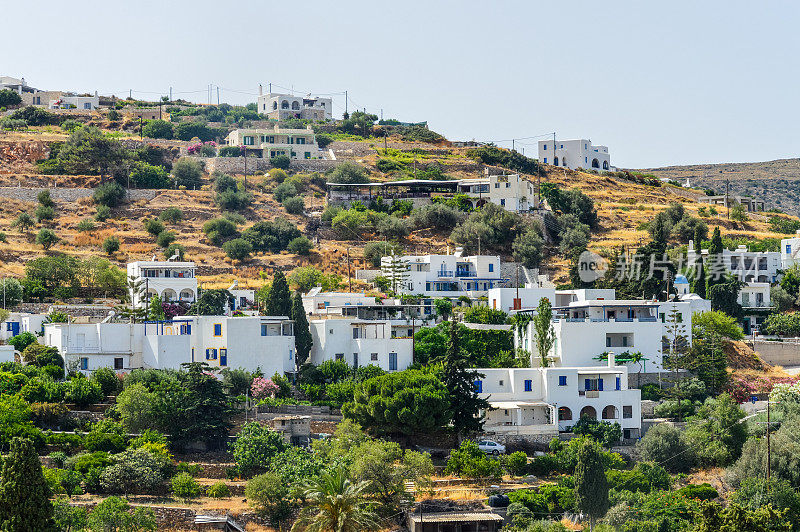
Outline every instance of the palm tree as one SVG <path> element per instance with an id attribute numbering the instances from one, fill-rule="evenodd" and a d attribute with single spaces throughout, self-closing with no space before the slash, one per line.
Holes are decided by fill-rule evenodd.
<path id="1" fill-rule="evenodd" d="M 369 487 L 369 482 L 351 482 L 344 469 L 340 467 L 322 474 L 305 486 L 301 493 L 301 498 L 305 500 L 305 504 L 292 528 L 292 532 L 352 532 L 376 530 L 379 526 L 378 517 L 369 507 L 369 500 L 365 493 Z"/>

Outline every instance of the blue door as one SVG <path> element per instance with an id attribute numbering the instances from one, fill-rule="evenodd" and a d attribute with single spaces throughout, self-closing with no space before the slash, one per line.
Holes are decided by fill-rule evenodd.
<path id="1" fill-rule="evenodd" d="M 598 379 L 598 391 L 603 391 L 603 379 Z"/>
<path id="2" fill-rule="evenodd" d="M 220 349 L 220 366 L 227 366 L 227 349 Z"/>
<path id="3" fill-rule="evenodd" d="M 11 327 L 11 331 L 13 336 L 15 336 L 19 334 L 20 330 L 20 323 L 18 322 L 12 322 L 10 323 Z"/>

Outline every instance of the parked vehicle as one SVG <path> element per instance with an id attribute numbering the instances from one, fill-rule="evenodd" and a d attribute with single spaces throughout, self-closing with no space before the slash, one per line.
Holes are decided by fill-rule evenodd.
<path id="1" fill-rule="evenodd" d="M 506 453 L 506 447 L 499 443 L 489 440 L 484 440 L 477 443 L 480 450 L 487 454 L 497 455 Z"/>

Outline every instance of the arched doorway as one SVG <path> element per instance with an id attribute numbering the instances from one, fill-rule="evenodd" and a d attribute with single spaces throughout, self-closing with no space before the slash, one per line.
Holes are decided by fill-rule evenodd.
<path id="1" fill-rule="evenodd" d="M 186 288 L 187 289 L 182 289 L 180 293 L 180 300 L 183 301 L 189 302 L 193 302 L 195 298 L 193 290 Z"/>
<path id="2" fill-rule="evenodd" d="M 599 168 L 600 166 L 598 159 L 594 158 L 591 164 L 592 168 Z"/>
<path id="3" fill-rule="evenodd" d="M 284 100 L 281 103 L 281 108 L 284 109 L 289 109 L 289 105 L 288 101 Z"/>
<path id="4" fill-rule="evenodd" d="M 569 421 L 573 419 L 571 410 L 567 407 L 563 406 L 558 408 L 558 417 L 559 421 Z"/>
<path id="5" fill-rule="evenodd" d="M 617 419 L 617 414 L 615 406 L 611 405 L 608 405 L 603 409 L 602 414 L 602 419 Z"/>
<path id="6" fill-rule="evenodd" d="M 555 166 L 559 166 L 559 159 L 560 158 L 556 157 L 554 159 L 554 164 Z"/>
<path id="7" fill-rule="evenodd" d="M 299 110 L 300 108 L 299 102 L 295 101 L 293 102 L 292 103 L 292 109 L 295 110 Z"/>
<path id="8" fill-rule="evenodd" d="M 161 295 L 162 301 L 167 302 L 175 301 L 178 297 L 176 291 L 170 288 L 168 288 L 163 291 Z"/>
<path id="9" fill-rule="evenodd" d="M 274 103 L 273 101 L 273 110 L 277 110 L 278 108 L 278 104 L 276 100 Z"/>
<path id="10" fill-rule="evenodd" d="M 608 170 L 609 169 L 609 165 L 608 161 L 603 161 L 602 166 L 604 170 Z"/>
<path id="11" fill-rule="evenodd" d="M 580 418 L 587 417 L 592 420 L 596 420 L 597 416 L 595 408 L 591 406 L 586 406 L 581 409 L 580 414 Z"/>

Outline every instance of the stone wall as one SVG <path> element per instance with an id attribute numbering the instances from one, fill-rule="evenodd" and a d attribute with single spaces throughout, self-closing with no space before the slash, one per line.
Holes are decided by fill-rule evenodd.
<path id="1" fill-rule="evenodd" d="M 0 187 L 0 197 L 5 197 L 23 201 L 36 202 L 38 194 L 44 190 L 49 190 L 53 201 L 59 201 L 74 202 L 82 198 L 92 197 L 95 189 L 89 188 L 43 188 L 21 187 Z M 128 201 L 134 201 L 142 199 L 151 200 L 158 194 L 158 190 L 147 189 L 127 190 Z"/>
<path id="2" fill-rule="evenodd" d="M 197 158 L 205 162 L 205 168 L 207 172 L 211 173 L 215 171 L 232 174 L 243 174 L 245 169 L 245 159 L 241 157 L 219 157 L 209 158 L 199 157 Z M 342 163 L 340 161 L 321 159 L 297 159 L 291 161 L 290 168 L 291 171 L 305 172 L 325 172 Z M 247 157 L 247 174 L 262 173 L 274 168 L 269 159 L 261 158 Z"/>

